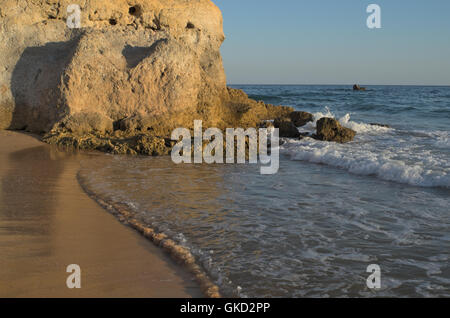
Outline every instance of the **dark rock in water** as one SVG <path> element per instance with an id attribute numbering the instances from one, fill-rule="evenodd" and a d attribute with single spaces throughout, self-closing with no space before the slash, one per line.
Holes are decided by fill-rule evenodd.
<path id="1" fill-rule="evenodd" d="M 382 127 L 387 128 L 391 128 L 389 125 L 376 123 L 371 123 L 368 125 Z"/>
<path id="2" fill-rule="evenodd" d="M 364 87 L 360 87 L 360 85 L 356 84 L 353 86 L 353 90 L 356 91 L 364 91 L 367 89 Z"/>
<path id="3" fill-rule="evenodd" d="M 295 124 L 288 118 L 282 118 L 280 119 L 275 119 L 274 124 L 275 128 L 279 128 L 279 135 L 280 137 L 293 138 L 297 138 L 301 135 L 297 128 Z"/>
<path id="4" fill-rule="evenodd" d="M 304 126 L 309 122 L 313 122 L 313 120 L 314 116 L 311 114 L 307 112 L 299 111 L 293 111 L 289 116 L 291 120 L 296 127 L 300 127 Z"/>
<path id="5" fill-rule="evenodd" d="M 317 133 L 315 136 L 316 139 L 324 141 L 330 141 L 334 142 L 343 143 L 349 142 L 353 140 L 356 134 L 356 132 L 351 129 L 341 126 L 339 122 L 332 118 L 327 118 L 325 117 L 320 119 L 317 123 Z"/>

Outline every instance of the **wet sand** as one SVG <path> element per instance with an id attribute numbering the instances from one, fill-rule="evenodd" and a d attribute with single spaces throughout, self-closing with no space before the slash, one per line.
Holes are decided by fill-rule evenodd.
<path id="1" fill-rule="evenodd" d="M 85 194 L 76 180 L 80 162 L 86 154 L 71 154 L 42 143 L 33 137 L 19 133 L 7 131 L 0 131 L 0 297 L 202 297 L 200 290 L 190 274 L 176 264 L 162 251 L 132 229 L 122 224 Z M 67 289 L 66 280 L 70 273 L 66 273 L 66 267 L 71 264 L 78 264 L 81 268 L 81 289 Z"/>

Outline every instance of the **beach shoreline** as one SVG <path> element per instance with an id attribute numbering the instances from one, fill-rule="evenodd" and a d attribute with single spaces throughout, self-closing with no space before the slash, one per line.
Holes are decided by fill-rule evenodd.
<path id="1" fill-rule="evenodd" d="M 131 228 L 118 222 L 115 217 L 103 209 L 84 192 L 77 179 L 80 162 L 87 154 L 64 151 L 40 142 L 36 136 L 10 131 L 0 131 L 0 256 L 0 297 L 28 297 L 32 298 L 51 297 L 75 298 L 82 297 L 108 297 L 171 298 L 204 297 L 193 276 L 175 262 L 159 248 Z M 69 264 L 78 264 L 81 269 L 81 289 L 69 289 L 65 284 L 70 273 L 65 272 Z"/>
<path id="2" fill-rule="evenodd" d="M 202 267 L 197 264 L 195 257 L 188 249 L 174 241 L 164 233 L 160 233 L 139 219 L 129 208 L 126 204 L 117 204 L 106 198 L 102 197 L 90 190 L 82 176 L 78 174 L 78 179 L 81 186 L 88 195 L 104 209 L 116 217 L 120 222 L 128 225 L 133 229 L 170 255 L 173 260 L 192 274 L 199 285 L 202 292 L 207 298 L 218 298 L 222 297 L 219 290 L 219 286 L 213 283 Z"/>

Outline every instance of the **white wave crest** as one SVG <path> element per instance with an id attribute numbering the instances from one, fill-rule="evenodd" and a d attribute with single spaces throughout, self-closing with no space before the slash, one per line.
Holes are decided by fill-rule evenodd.
<path id="1" fill-rule="evenodd" d="M 360 134 L 379 134 L 388 132 L 393 130 L 393 129 L 385 127 L 363 123 L 359 123 L 350 120 L 351 115 L 347 113 L 347 114 L 340 118 L 337 118 L 333 112 L 326 106 L 324 112 L 319 112 L 313 113 L 314 118 L 312 122 L 308 123 L 305 127 L 301 127 L 301 131 L 311 132 L 315 132 L 316 126 L 317 121 L 322 118 L 325 117 L 338 119 L 338 120 L 342 126 L 352 129 Z"/>
<path id="2" fill-rule="evenodd" d="M 434 146 L 445 149 L 450 149 L 450 133 L 447 131 L 415 131 L 416 133 L 420 133 L 429 138 L 433 141 Z"/>
<path id="3" fill-rule="evenodd" d="M 355 174 L 362 175 L 372 175 L 384 180 L 408 184 L 413 186 L 450 188 L 450 173 L 449 168 L 434 169 L 420 161 L 413 162 L 409 162 L 405 159 L 396 159 L 396 153 L 390 150 L 378 151 L 372 148 L 363 146 L 357 147 L 351 144 L 340 144 L 317 141 L 310 138 L 307 138 L 300 141 L 290 140 L 282 146 L 282 151 L 288 154 L 292 160 L 297 160 L 323 164 L 343 169 Z"/>

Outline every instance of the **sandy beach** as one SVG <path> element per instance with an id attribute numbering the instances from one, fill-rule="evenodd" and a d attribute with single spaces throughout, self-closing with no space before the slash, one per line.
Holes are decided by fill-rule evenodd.
<path id="1" fill-rule="evenodd" d="M 56 149 L 41 142 L 32 136 L 8 131 L 0 131 L 0 297 L 202 297 L 201 292 L 193 278 L 149 241 L 130 228 L 120 223 L 111 215 L 100 207 L 83 192 L 76 179 L 80 161 L 87 154 L 72 154 Z M 68 289 L 66 285 L 67 276 L 66 267 L 71 264 L 77 264 L 82 268 L 81 289 Z"/>
<path id="2" fill-rule="evenodd" d="M 263 312 L 276 311 L 270 299 L 366 298 L 450 298 L 450 40 L 450 1 L 381 1 L 377 4 L 354 1 L 305 1 L 129 0 L 0 0 L 0 231 L 0 301 L 16 303 L 18 298 L 91 298 L 145 298 L 167 313 L 261 312 L 253 299 L 269 299 Z M 207 303 L 218 297 L 214 312 Z M 295 311 L 302 307 L 289 300 Z"/>

